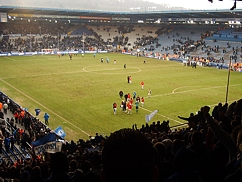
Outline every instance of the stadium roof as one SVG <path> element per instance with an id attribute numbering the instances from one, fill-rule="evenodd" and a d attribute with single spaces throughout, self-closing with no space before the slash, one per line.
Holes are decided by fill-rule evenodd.
<path id="1" fill-rule="evenodd" d="M 147 18 L 152 18 L 156 19 L 158 18 L 177 19 L 181 18 L 188 19 L 201 18 L 206 19 L 215 19 L 219 18 L 232 19 L 238 19 L 238 18 L 242 20 L 242 9 L 236 9 L 232 11 L 228 10 L 191 10 L 169 11 L 152 11 L 140 12 L 136 11 L 124 12 L 112 12 L 92 10 L 82 10 L 72 9 L 44 8 L 28 7 L 6 6 L 0 6 L 0 12 L 9 14 L 20 15 L 18 16 L 25 15 L 41 15 L 45 16 L 45 15 L 68 16 L 76 16 L 101 17 L 113 17 L 134 18 L 138 18 L 142 19 Z"/>

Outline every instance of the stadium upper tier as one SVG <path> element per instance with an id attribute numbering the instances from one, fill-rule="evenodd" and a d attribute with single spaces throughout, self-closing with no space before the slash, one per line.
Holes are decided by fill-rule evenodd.
<path id="1" fill-rule="evenodd" d="M 158 10 L 146 9 L 140 10 L 118 11 L 86 10 L 87 9 L 75 9 L 53 8 L 28 7 L 12 6 L 0 6 L 1 18 L 0 16 L 1 21 L 11 19 L 40 19 L 65 20 L 69 20 L 83 22 L 96 21 L 100 22 L 107 21 L 114 22 L 147 23 L 154 23 L 158 24 L 164 22 L 172 22 L 193 23 L 198 22 L 203 23 L 207 22 L 209 24 L 213 23 L 218 22 L 228 23 L 228 21 L 240 21 L 241 19 L 242 10 L 237 9 L 233 11 L 223 10 L 201 10 L 197 11 L 193 10 Z"/>

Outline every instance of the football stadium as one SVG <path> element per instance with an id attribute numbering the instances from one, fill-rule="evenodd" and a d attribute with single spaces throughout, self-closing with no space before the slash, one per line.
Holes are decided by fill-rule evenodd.
<path id="1" fill-rule="evenodd" d="M 203 1 L 208 4 L 207 9 L 191 9 L 184 7 L 158 3 L 154 1 L 132 1 L 128 4 L 124 1 L 108 1 L 98 4 L 94 0 L 68 5 L 64 2 L 44 2 L 26 1 L 15 3 L 16 1 L 4 1 L 0 7 L 0 63 L 1 67 L 0 78 L 0 158 L 2 170 L 1 175 L 2 180 L 11 181 L 128 181 L 153 181 L 154 176 L 145 177 L 143 170 L 152 166 L 151 162 L 136 166 L 136 161 L 146 160 L 147 154 L 140 152 L 144 146 L 138 139 L 143 138 L 156 149 L 159 159 L 154 155 L 155 165 L 159 174 L 154 181 L 232 181 L 240 180 L 240 160 L 237 156 L 241 149 L 242 93 L 242 37 L 240 1 Z M 135 171 L 132 175 L 125 170 Z M 151 154 L 149 161 L 153 160 Z"/>

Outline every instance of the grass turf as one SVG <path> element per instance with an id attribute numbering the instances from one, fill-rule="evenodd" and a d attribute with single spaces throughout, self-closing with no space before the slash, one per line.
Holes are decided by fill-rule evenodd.
<path id="1" fill-rule="evenodd" d="M 50 128 L 54 129 L 58 126 L 62 126 L 64 130 L 67 134 L 66 139 L 71 140 L 86 139 L 96 133 L 108 135 L 115 130 L 126 127 L 130 127 L 135 123 L 139 128 L 145 123 L 145 115 L 157 109 L 160 111 L 154 116 L 150 122 L 169 120 L 171 127 L 185 122 L 177 118 L 178 115 L 185 116 L 189 116 L 189 113 L 198 111 L 202 106 L 207 105 L 213 106 L 220 102 L 224 103 L 226 96 L 226 88 L 228 71 L 205 67 L 198 67 L 194 69 L 190 67 L 186 67 L 177 62 L 152 59 L 112 53 L 107 54 L 97 54 L 95 59 L 92 54 L 74 56 L 72 61 L 67 55 L 60 58 L 56 55 L 21 56 L 15 57 L 0 57 L 1 72 L 0 73 L 0 89 L 18 103 L 29 110 L 34 116 L 36 108 L 40 108 L 41 112 L 38 118 L 43 121 L 43 116 L 46 111 L 50 116 Z M 144 108 L 140 108 L 138 113 L 135 113 L 135 107 L 133 107 L 133 115 L 128 115 L 122 112 L 119 107 L 121 100 L 118 94 L 120 90 L 131 95 L 135 91 L 140 97 L 145 96 L 145 101 Z M 242 77 L 241 73 L 235 72 L 231 72 L 228 99 L 229 102 L 242 98 Z M 112 105 L 116 101 L 118 105 L 117 115 L 113 115 Z M 127 84 L 127 76 L 132 76 L 132 84 Z M 152 90 L 151 98 L 147 98 L 148 87 Z M 141 80 L 145 82 L 145 87 L 142 91 L 140 84 Z M 110 59 L 110 64 L 106 63 L 106 57 Z M 104 63 L 99 62 L 102 56 L 104 59 Z M 126 70 L 122 65 L 127 64 Z M 112 60 L 117 60 L 116 65 Z M 143 64 L 144 58 L 147 64 Z"/>

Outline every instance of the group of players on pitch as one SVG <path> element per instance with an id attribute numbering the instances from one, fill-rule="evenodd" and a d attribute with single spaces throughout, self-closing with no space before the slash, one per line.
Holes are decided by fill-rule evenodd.
<path id="1" fill-rule="evenodd" d="M 132 109 L 134 104 L 135 105 L 136 111 L 137 114 L 139 109 L 139 104 L 141 103 L 142 108 L 144 105 L 144 101 L 145 101 L 144 97 L 142 97 L 140 98 L 134 90 L 132 97 L 130 93 L 124 94 L 122 90 L 118 92 L 121 100 L 122 99 L 120 106 L 121 110 L 127 114 L 132 114 Z M 113 104 L 113 112 L 115 116 L 117 112 L 117 104 L 115 101 Z M 144 88 L 144 83 L 142 80 L 140 84 L 143 91 Z M 151 95 L 151 89 L 148 89 L 148 97 L 152 96 Z M 128 83 L 131 83 L 129 82 L 131 77 L 132 76 L 128 76 Z"/>

